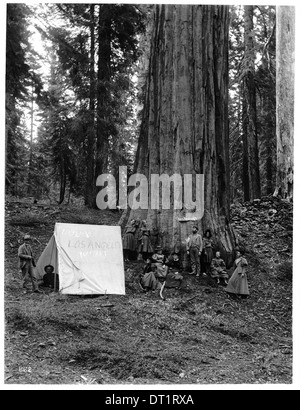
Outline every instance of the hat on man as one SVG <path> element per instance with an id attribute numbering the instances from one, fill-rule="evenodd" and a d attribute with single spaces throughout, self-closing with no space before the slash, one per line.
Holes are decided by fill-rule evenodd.
<path id="1" fill-rule="evenodd" d="M 161 250 L 162 248 L 162 247 L 158 245 L 159 246 L 156 246 L 155 250 L 158 251 L 156 250 Z"/>
<path id="2" fill-rule="evenodd" d="M 32 237 L 28 234 L 25 234 L 23 239 L 26 240 L 30 240 L 31 238 Z"/>

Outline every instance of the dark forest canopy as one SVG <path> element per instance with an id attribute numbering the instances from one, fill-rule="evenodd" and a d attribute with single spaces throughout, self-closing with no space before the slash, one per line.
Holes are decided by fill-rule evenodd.
<path id="1" fill-rule="evenodd" d="M 129 176 L 134 170 L 134 162 L 143 138 L 147 105 L 147 76 L 155 48 L 152 44 L 156 6 L 140 4 L 44 4 L 30 5 L 15 3 L 7 5 L 6 82 L 6 194 L 21 197 L 29 196 L 38 199 L 50 199 L 61 204 L 79 197 L 90 207 L 95 207 L 97 194 L 96 179 L 101 173 L 110 172 L 118 179 L 118 166 L 127 165 Z M 228 121 L 229 183 L 225 191 L 229 202 L 248 200 L 275 193 L 276 185 L 277 161 L 276 109 L 276 64 L 278 60 L 276 42 L 278 31 L 276 24 L 276 6 L 230 6 L 228 10 L 228 66 L 224 73 L 228 78 L 228 98 L 227 117 Z M 183 9 L 201 13 L 202 5 L 183 5 Z M 216 47 L 213 57 L 217 62 L 220 56 Z M 186 69 L 190 69 L 193 62 L 188 60 Z M 289 181 L 293 170 L 289 169 Z"/>

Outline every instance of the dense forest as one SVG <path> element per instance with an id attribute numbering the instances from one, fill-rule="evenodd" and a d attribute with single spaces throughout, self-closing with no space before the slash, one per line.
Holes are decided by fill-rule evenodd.
<path id="1" fill-rule="evenodd" d="M 119 166 L 127 166 L 128 176 L 138 171 L 146 173 L 202 173 L 205 177 L 205 212 L 202 227 L 210 226 L 220 236 L 223 248 L 230 249 L 231 233 L 227 221 L 230 204 L 241 201 L 249 201 L 273 194 L 292 201 L 293 173 L 293 120 L 294 8 L 266 6 L 185 6 L 110 4 L 31 4 L 13 3 L 7 5 L 6 79 L 6 195 L 14 197 L 30 197 L 34 200 L 48 199 L 59 204 L 79 201 L 91 208 L 96 208 L 97 178 L 100 174 L 112 173 L 118 181 Z M 145 214 L 152 228 L 169 229 L 177 215 L 155 214 Z M 176 246 L 176 235 L 181 236 L 175 229 L 166 244 Z"/>

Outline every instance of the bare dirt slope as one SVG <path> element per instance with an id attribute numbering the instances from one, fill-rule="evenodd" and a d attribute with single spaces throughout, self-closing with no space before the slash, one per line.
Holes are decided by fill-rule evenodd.
<path id="1" fill-rule="evenodd" d="M 183 290 L 165 290 L 166 300 L 162 300 L 158 294 L 144 294 L 138 286 L 138 276 L 142 268 L 141 262 L 126 264 L 126 296 L 77 297 L 63 296 L 46 289 L 44 294 L 25 293 L 21 288 L 18 267 L 17 250 L 23 235 L 28 232 L 34 237 L 33 246 L 38 258 L 52 234 L 55 222 L 117 224 L 120 215 L 107 211 L 88 210 L 84 208 L 61 207 L 10 201 L 6 203 L 5 272 L 5 384 L 141 384 L 241 384 L 292 383 L 292 209 L 290 204 L 270 198 L 258 202 L 234 206 L 232 210 L 232 218 L 240 243 L 246 246 L 249 265 L 248 274 L 251 296 L 248 300 L 233 300 L 227 296 L 223 287 L 215 287 L 209 278 L 198 279 L 185 273 Z"/>

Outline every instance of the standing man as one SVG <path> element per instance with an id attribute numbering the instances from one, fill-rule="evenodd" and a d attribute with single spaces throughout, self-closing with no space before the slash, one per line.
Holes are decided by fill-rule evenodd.
<path id="1" fill-rule="evenodd" d="M 197 278 L 200 274 L 200 258 L 203 247 L 203 244 L 201 236 L 198 232 L 198 227 L 194 225 L 192 229 L 192 234 L 188 237 L 187 244 L 187 254 L 190 255 L 191 264 L 192 268 L 192 272 L 189 274 L 193 275 L 196 274 Z"/>
<path id="2" fill-rule="evenodd" d="M 43 293 L 39 289 L 37 279 L 34 273 L 35 262 L 34 261 L 32 249 L 30 245 L 31 239 L 30 235 L 26 234 L 24 237 L 24 243 L 19 247 L 18 252 L 19 262 L 22 273 L 22 284 L 23 288 L 26 288 L 26 279 L 28 274 L 30 275 L 34 293 Z"/>

